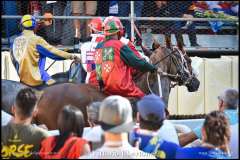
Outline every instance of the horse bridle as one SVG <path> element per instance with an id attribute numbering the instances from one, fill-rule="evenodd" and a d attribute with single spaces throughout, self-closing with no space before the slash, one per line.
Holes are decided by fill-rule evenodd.
<path id="1" fill-rule="evenodd" d="M 177 74 L 179 73 L 175 74 L 174 76 L 174 74 L 170 74 L 170 71 L 172 62 L 176 65 L 178 69 L 177 69 L 178 71 L 177 72 L 179 72 L 180 69 L 181 71 L 185 68 L 182 66 L 184 66 L 183 62 L 184 64 L 183 60 L 186 60 L 182 57 L 186 55 L 182 55 L 181 53 L 180 54 L 182 60 L 182 64 L 179 70 L 179 64 L 178 66 L 177 61 L 176 63 L 173 57 L 174 53 L 174 52 L 178 51 L 178 52 L 182 52 L 176 47 L 174 47 L 174 49 L 167 55 L 152 65 L 156 65 L 155 66 L 159 64 L 160 62 L 169 57 L 170 57 L 170 66 L 168 71 L 167 72 L 161 71 L 157 73 L 159 73 L 163 76 L 168 76 L 168 77 L 176 79 L 180 77 L 181 76 Z"/>
<path id="2" fill-rule="evenodd" d="M 163 58 L 159 60 L 155 63 L 153 65 L 157 66 L 160 62 L 169 57 L 170 57 L 170 66 L 168 71 L 166 72 L 163 71 L 158 69 L 158 76 L 159 90 L 160 98 L 162 95 L 160 77 L 161 76 L 166 76 L 170 78 L 171 79 L 176 79 L 181 78 L 182 75 L 184 70 L 189 74 L 189 78 L 188 78 L 181 84 L 184 85 L 185 85 L 189 83 L 193 75 L 191 73 L 190 75 L 189 69 L 187 65 L 187 63 L 184 57 L 186 54 L 187 53 L 183 54 L 181 52 L 183 51 L 180 51 L 177 47 L 173 47 L 173 50 L 167 55 L 163 57 Z M 174 61 L 176 60 L 173 58 L 173 56 L 176 51 L 178 51 L 180 56 L 181 56 L 181 64 L 180 66 L 178 62 Z M 170 74 L 171 66 L 172 62 L 176 65 L 177 69 L 177 73 L 175 74 Z M 148 88 L 151 93 L 153 93 L 149 84 L 149 75 L 150 73 L 148 71 L 147 76 L 147 82 Z M 172 83 L 170 84 L 170 88 L 174 88 L 175 86 L 179 84 L 179 82 L 175 82 L 174 84 Z"/>
<path id="3" fill-rule="evenodd" d="M 181 75 L 182 74 L 183 74 L 187 73 L 188 75 L 188 77 L 185 81 L 184 79 L 182 85 L 186 85 L 190 83 L 191 79 L 194 77 L 193 72 L 190 71 L 187 60 L 185 59 L 186 53 L 186 51 L 183 55 L 182 53 L 181 49 L 180 51 L 177 47 L 175 47 L 175 51 L 176 49 L 180 55 L 181 59 L 181 65 L 180 65 L 181 67 L 180 72 L 181 72 L 180 76 L 181 79 L 183 75 Z M 175 83 L 178 84 L 178 83 L 179 82 Z M 175 65 L 177 65 L 176 63 Z M 184 72 L 185 70 L 185 73 Z"/>
<path id="4" fill-rule="evenodd" d="M 192 73 L 191 75 L 189 68 L 188 67 L 187 60 L 186 62 L 184 55 L 185 57 L 186 53 L 184 54 L 181 53 L 183 52 L 176 47 L 174 47 L 174 50 L 169 54 L 174 54 L 174 52 L 178 51 L 177 52 L 180 54 L 178 55 L 175 54 L 176 57 L 180 55 L 181 63 L 180 65 L 179 63 L 175 61 L 175 59 L 171 56 L 172 58 L 170 60 L 170 65 L 168 73 L 170 73 L 171 66 L 172 62 L 171 64 L 172 61 L 177 68 L 177 73 L 175 77 L 174 77 L 176 81 L 178 77 L 179 79 L 180 77 L 180 81 L 178 81 L 170 88 L 172 88 L 178 84 L 181 85 L 185 85 L 189 83 L 192 77 Z M 187 79 L 183 76 L 186 76 L 186 72 L 188 77 Z"/>

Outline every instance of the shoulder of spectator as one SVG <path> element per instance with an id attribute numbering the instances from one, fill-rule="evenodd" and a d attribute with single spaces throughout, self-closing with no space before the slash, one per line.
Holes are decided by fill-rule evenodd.
<path id="1" fill-rule="evenodd" d="M 50 135 L 47 130 L 46 130 L 35 125 L 32 125 L 32 126 L 35 130 L 35 132 L 39 134 L 44 138 L 51 136 Z"/>
<path id="2" fill-rule="evenodd" d="M 85 143 L 83 146 L 83 151 L 82 155 L 85 155 L 90 153 L 91 151 L 90 147 L 88 143 Z"/>
<path id="3" fill-rule="evenodd" d="M 2 132 L 0 133 L 4 133 L 9 126 L 10 123 L 7 124 L 3 126 L 1 126 Z"/>

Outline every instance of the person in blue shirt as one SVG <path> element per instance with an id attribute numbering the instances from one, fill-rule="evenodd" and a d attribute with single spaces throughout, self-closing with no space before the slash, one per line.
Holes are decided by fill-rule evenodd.
<path id="1" fill-rule="evenodd" d="M 218 102 L 219 110 L 220 111 L 224 112 L 224 113 L 229 120 L 230 125 L 232 126 L 236 124 L 238 124 L 239 119 L 238 118 L 238 112 L 239 98 L 239 94 L 238 90 L 232 88 L 228 88 L 222 92 L 218 98 L 219 104 Z M 192 142 L 197 139 L 202 139 L 202 133 L 201 131 L 202 125 L 197 127 L 192 131 L 188 133 L 185 133 L 179 136 L 179 142 L 181 146 L 184 146 Z M 239 149 L 237 148 L 230 148 L 231 152 L 234 150 Z"/>
<path id="2" fill-rule="evenodd" d="M 203 143 L 199 146 L 194 147 L 178 148 L 176 154 L 176 159 L 226 159 L 230 158 L 230 151 L 229 147 L 230 135 L 231 135 L 229 122 L 227 116 L 225 116 L 224 112 L 218 111 L 213 111 L 207 115 L 204 122 L 203 126 L 201 130 L 202 134 L 202 139 Z"/>
<path id="3" fill-rule="evenodd" d="M 141 150 L 145 152 L 153 154 L 156 158 L 160 159 L 171 158 L 175 158 L 175 153 L 177 149 L 179 146 L 176 144 L 172 142 L 164 140 L 158 133 L 158 131 L 163 125 L 163 121 L 165 120 L 166 116 L 165 109 L 165 105 L 163 101 L 159 96 L 152 94 L 144 96 L 140 101 L 137 102 L 137 110 L 138 108 L 137 118 L 139 122 L 140 127 L 134 129 L 130 136 L 131 142 L 133 145 L 137 146 Z"/>

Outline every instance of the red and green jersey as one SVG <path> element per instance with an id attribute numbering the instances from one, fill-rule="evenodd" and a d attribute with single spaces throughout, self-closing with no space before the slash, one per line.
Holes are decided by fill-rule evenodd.
<path id="1" fill-rule="evenodd" d="M 104 92 L 110 95 L 120 95 L 126 97 L 135 97 L 140 98 L 144 96 L 144 94 L 135 84 L 132 79 L 132 67 L 141 71 L 154 71 L 155 67 L 144 60 L 138 58 L 128 46 L 123 44 L 121 41 L 117 40 L 110 39 L 103 42 L 99 43 L 96 49 L 95 59 L 96 61 L 96 70 L 97 80 L 102 80 L 104 84 L 104 89 L 103 87 Z"/>

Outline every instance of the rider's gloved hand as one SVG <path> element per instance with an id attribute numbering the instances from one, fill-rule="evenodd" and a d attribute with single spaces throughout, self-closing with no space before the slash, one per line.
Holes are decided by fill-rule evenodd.
<path id="1" fill-rule="evenodd" d="M 81 58 L 75 55 L 71 55 L 70 59 L 75 61 L 81 63 Z"/>
<path id="2" fill-rule="evenodd" d="M 162 73 L 163 72 L 161 68 L 159 67 L 158 66 L 157 71 L 158 73 Z"/>
<path id="3" fill-rule="evenodd" d="M 75 62 L 77 62 L 81 63 L 81 58 L 75 55 L 73 59 L 74 59 Z"/>
<path id="4" fill-rule="evenodd" d="M 56 81 L 52 79 L 49 79 L 46 83 L 47 85 L 51 85 L 55 83 L 56 83 Z"/>

